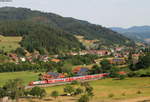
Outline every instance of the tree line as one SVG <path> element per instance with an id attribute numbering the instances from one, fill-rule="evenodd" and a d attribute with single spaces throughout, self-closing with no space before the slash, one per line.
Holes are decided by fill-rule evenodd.
<path id="1" fill-rule="evenodd" d="M 98 56 L 94 55 L 88 55 L 80 56 L 82 55 L 78 55 L 76 56 L 72 56 L 60 57 L 60 58 L 62 61 L 58 63 L 52 62 L 51 61 L 47 62 L 43 62 L 38 60 L 38 59 L 33 61 L 32 63 L 27 61 L 28 62 L 22 62 L 17 64 L 15 63 L 1 63 L 0 66 L 0 72 L 9 72 L 24 71 L 42 71 L 46 72 L 51 71 L 62 73 L 72 73 L 72 66 L 75 65 L 81 65 L 88 64 L 86 65 L 93 63 L 94 59 L 98 58 Z"/>
<path id="2" fill-rule="evenodd" d="M 24 63 L 17 64 L 13 63 L 4 63 L 0 64 L 0 72 L 10 72 L 25 71 L 51 71 L 58 70 L 59 72 L 60 66 L 63 66 L 61 64 L 57 64 L 52 62 L 44 63 L 44 62 L 33 64 L 26 62 Z"/>

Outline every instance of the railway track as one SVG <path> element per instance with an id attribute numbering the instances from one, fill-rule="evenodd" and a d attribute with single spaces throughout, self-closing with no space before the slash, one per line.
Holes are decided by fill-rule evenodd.
<path id="1" fill-rule="evenodd" d="M 73 82 L 60 82 L 56 83 L 46 84 L 36 85 L 30 86 L 26 86 L 25 89 L 30 89 L 37 86 L 38 87 L 46 87 L 57 86 L 62 85 L 71 84 Z M 90 81 L 104 79 L 102 78 L 95 78 L 95 79 L 81 80 L 78 81 L 80 82 L 86 82 Z"/>

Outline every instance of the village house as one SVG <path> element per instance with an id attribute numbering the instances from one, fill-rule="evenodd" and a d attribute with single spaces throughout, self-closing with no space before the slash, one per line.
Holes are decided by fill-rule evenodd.
<path id="1" fill-rule="evenodd" d="M 75 67 L 77 68 L 74 68 L 72 72 L 78 76 L 88 75 L 88 73 L 89 69 L 87 68 L 79 67 Z"/>
<path id="2" fill-rule="evenodd" d="M 50 61 L 57 63 L 61 61 L 60 59 L 51 59 Z"/>
<path id="3" fill-rule="evenodd" d="M 24 57 L 20 57 L 20 61 L 23 62 L 27 61 L 26 60 L 26 58 Z"/>
<path id="4" fill-rule="evenodd" d="M 82 51 L 81 52 L 80 50 L 79 55 L 84 55 L 88 54 L 88 51 L 84 50 Z"/>
<path id="5" fill-rule="evenodd" d="M 38 59 L 40 57 L 40 53 L 37 51 L 36 51 L 32 54 L 32 58 Z"/>
<path id="6" fill-rule="evenodd" d="M 18 62 L 19 62 L 19 58 L 18 58 L 17 54 L 16 54 L 11 53 L 7 55 L 13 60 L 11 61 Z"/>
<path id="7" fill-rule="evenodd" d="M 121 51 L 125 48 L 123 47 L 118 47 L 114 49 L 116 50 L 114 51 Z"/>
<path id="8" fill-rule="evenodd" d="M 48 73 L 41 75 L 41 79 L 44 80 L 54 79 L 61 78 L 65 78 L 65 74 L 53 72 L 48 72 Z"/>
<path id="9" fill-rule="evenodd" d="M 123 54 L 123 57 L 128 58 L 129 54 L 129 51 L 125 51 Z"/>
<path id="10" fill-rule="evenodd" d="M 102 56 L 110 55 L 112 53 L 110 51 L 106 50 L 88 50 L 87 54 L 93 54 L 97 55 Z"/>
<path id="11" fill-rule="evenodd" d="M 49 57 L 54 58 L 58 58 L 60 56 L 56 54 L 57 55 L 49 55 Z"/>
<path id="12" fill-rule="evenodd" d="M 71 55 L 74 56 L 79 54 L 76 52 L 72 52 L 68 53 L 68 55 Z"/>
<path id="13" fill-rule="evenodd" d="M 118 58 L 125 57 L 120 53 L 114 53 L 114 57 L 116 58 Z"/>
<path id="14" fill-rule="evenodd" d="M 28 56 L 27 58 L 26 56 L 26 59 L 28 62 L 32 62 L 33 58 L 32 60 L 32 56 Z"/>
<path id="15" fill-rule="evenodd" d="M 134 64 L 138 63 L 140 55 L 141 54 L 132 54 L 132 59 Z"/>
<path id="16" fill-rule="evenodd" d="M 126 75 L 127 73 L 124 71 L 119 71 L 118 74 L 122 75 Z"/>
<path id="17" fill-rule="evenodd" d="M 48 62 L 50 57 L 46 55 L 42 56 L 41 55 L 39 59 L 41 60 L 39 61 Z"/>
<path id="18" fill-rule="evenodd" d="M 97 55 L 104 56 L 112 54 L 107 50 L 97 50 L 96 53 Z"/>
<path id="19" fill-rule="evenodd" d="M 114 59 L 109 59 L 110 64 L 122 65 L 127 63 L 126 62 L 124 58 L 112 58 Z"/>

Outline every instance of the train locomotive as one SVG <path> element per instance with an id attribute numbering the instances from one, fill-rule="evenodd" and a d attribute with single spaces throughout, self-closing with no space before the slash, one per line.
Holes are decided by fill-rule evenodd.
<path id="1" fill-rule="evenodd" d="M 90 80 L 99 79 L 103 78 L 109 75 L 108 73 L 103 73 L 101 74 L 88 75 L 82 76 L 78 76 L 65 78 L 51 79 L 49 80 L 35 81 L 29 83 L 29 86 L 41 85 L 52 84 L 65 83 L 75 81 L 75 80 L 78 81 Z"/>

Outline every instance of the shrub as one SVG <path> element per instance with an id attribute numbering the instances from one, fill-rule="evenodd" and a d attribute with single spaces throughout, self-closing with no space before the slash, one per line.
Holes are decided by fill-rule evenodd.
<path id="1" fill-rule="evenodd" d="M 122 93 L 122 96 L 126 96 L 126 93 Z"/>
<path id="2" fill-rule="evenodd" d="M 80 83 L 76 80 L 74 80 L 74 82 L 73 80 L 71 84 L 74 85 L 78 85 Z"/>
<path id="3" fill-rule="evenodd" d="M 111 98 L 115 96 L 112 92 L 111 94 L 108 95 L 109 98 Z"/>
<path id="4" fill-rule="evenodd" d="M 56 99 L 59 95 L 59 92 L 57 91 L 52 91 L 51 96 L 52 97 Z"/>
<path id="5" fill-rule="evenodd" d="M 30 93 L 30 91 L 26 90 L 24 92 L 25 97 L 26 95 L 27 97 Z"/>
<path id="6" fill-rule="evenodd" d="M 128 77 L 136 77 L 138 75 L 134 72 L 132 71 L 128 73 Z"/>
<path id="7" fill-rule="evenodd" d="M 148 69 L 146 68 L 150 67 L 150 53 L 146 54 L 145 56 L 141 57 L 140 57 L 139 61 L 136 65 L 136 69 L 134 69 L 135 70 L 144 69 L 142 68 Z M 132 69 L 130 69 L 132 70 L 134 70 Z"/>
<path id="8" fill-rule="evenodd" d="M 35 87 L 31 89 L 30 94 L 30 95 L 35 96 L 40 98 L 44 98 L 42 97 L 46 96 L 46 91 L 43 89 L 39 87 Z"/>
<path id="9" fill-rule="evenodd" d="M 125 75 L 119 75 L 119 79 L 121 80 L 125 79 Z"/>
<path id="10" fill-rule="evenodd" d="M 111 63 L 107 60 L 105 59 L 101 61 L 100 64 L 103 71 L 103 72 L 107 72 L 111 70 L 112 68 L 112 64 L 109 64 Z"/>
<path id="11" fill-rule="evenodd" d="M 17 55 L 21 56 L 25 56 L 26 52 L 25 51 L 22 47 L 20 47 L 16 49 L 15 53 L 17 53 Z"/>
<path id="12" fill-rule="evenodd" d="M 84 92 L 83 91 L 81 88 L 77 88 L 75 91 L 74 95 L 78 95 Z"/>
<path id="13" fill-rule="evenodd" d="M 114 77 L 118 77 L 118 73 L 117 72 L 119 71 L 117 67 L 116 69 L 115 67 L 111 69 L 110 72 L 109 77 L 116 78 Z"/>
<path id="14" fill-rule="evenodd" d="M 141 94 L 143 93 L 139 90 L 138 92 L 137 90 L 137 94 Z"/>
<path id="15" fill-rule="evenodd" d="M 8 95 L 7 94 L 7 93 L 5 89 L 0 87 L 0 98 L 2 98 Z"/>
<path id="16" fill-rule="evenodd" d="M 67 86 L 64 88 L 64 92 L 66 92 L 68 94 L 73 95 L 74 91 L 75 91 L 73 87 L 71 86 Z"/>
<path id="17" fill-rule="evenodd" d="M 83 82 L 82 81 L 81 86 L 85 87 L 89 87 L 91 85 L 87 82 Z"/>
<path id="18" fill-rule="evenodd" d="M 94 95 L 93 91 L 93 87 L 89 86 L 90 87 L 86 87 L 85 92 L 86 90 L 87 95 L 93 97 Z"/>
<path id="19" fill-rule="evenodd" d="M 117 80 L 121 80 L 125 79 L 126 76 L 124 75 L 117 74 L 116 78 Z"/>
<path id="20" fill-rule="evenodd" d="M 3 87 L 4 90 L 1 90 L 0 89 L 0 94 L 1 92 L 1 91 L 4 92 L 5 91 L 8 97 L 12 98 L 10 99 L 15 99 L 16 101 L 20 99 L 19 98 L 23 96 L 24 94 L 24 89 L 25 91 L 24 87 L 23 82 L 21 79 L 12 79 L 7 82 L 6 83 Z"/>
<path id="21" fill-rule="evenodd" d="M 87 95 L 83 95 L 79 98 L 78 102 L 89 102 L 90 100 L 89 96 Z"/>

